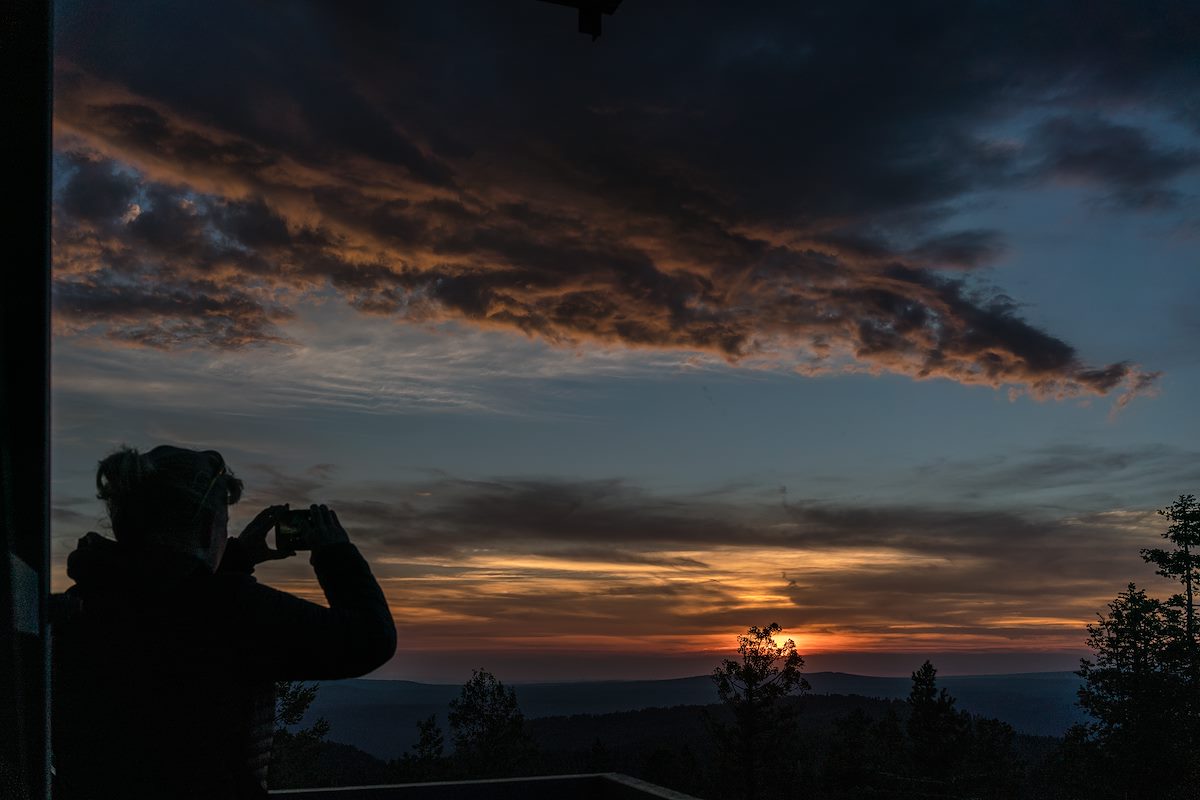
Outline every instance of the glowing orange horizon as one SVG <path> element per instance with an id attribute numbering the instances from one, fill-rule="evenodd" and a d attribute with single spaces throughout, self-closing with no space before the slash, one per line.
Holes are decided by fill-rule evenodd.
<path id="1" fill-rule="evenodd" d="M 972 559 L 921 555 L 880 547 L 847 547 L 836 549 L 716 546 L 706 549 L 641 551 L 645 561 L 630 563 L 595 552 L 580 556 L 478 549 L 448 559 L 430 556 L 402 557 L 364 545 L 364 552 L 384 590 L 400 635 L 402 653 L 534 653 L 723 658 L 735 654 L 738 638 L 752 625 L 781 624 L 783 631 L 776 641 L 793 640 L 801 655 L 925 651 L 1018 654 L 1083 650 L 1086 626 L 1111 598 L 1094 588 L 1047 599 L 1037 595 L 996 597 L 984 589 L 941 595 L 927 593 L 879 598 L 868 591 L 835 596 L 806 590 L 810 585 L 844 585 L 849 575 L 870 590 L 874 577 L 971 568 Z M 258 579 L 323 605 L 323 592 L 301 559 L 260 566 Z M 60 562 L 53 574 L 57 591 L 70 584 Z M 1131 528 L 1145 528 L 1144 514 L 1122 521 Z"/>

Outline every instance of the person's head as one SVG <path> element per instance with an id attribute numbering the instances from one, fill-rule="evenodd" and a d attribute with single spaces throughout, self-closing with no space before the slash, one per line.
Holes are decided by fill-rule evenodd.
<path id="1" fill-rule="evenodd" d="M 243 485 L 225 465 L 223 458 L 215 451 L 197 451 L 162 445 L 143 454 L 132 448 L 123 447 L 102 460 L 97 471 L 97 496 L 106 503 L 114 535 L 119 542 L 140 549 L 165 549 L 200 557 L 214 570 L 220 561 L 227 539 L 228 507 L 240 499 Z"/>

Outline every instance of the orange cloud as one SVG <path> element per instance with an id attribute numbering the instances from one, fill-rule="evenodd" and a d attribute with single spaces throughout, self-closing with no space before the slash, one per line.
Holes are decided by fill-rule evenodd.
<path id="1" fill-rule="evenodd" d="M 737 364 L 784 366 L 805 374 L 842 371 L 890 372 L 918 379 L 940 378 L 1056 398 L 1122 392 L 1120 402 L 1153 391 L 1158 376 L 1126 362 L 1088 368 L 1070 345 L 1022 320 L 1008 297 L 982 295 L 939 267 L 973 266 L 998 254 L 1003 245 L 989 231 L 940 232 L 904 249 L 845 230 L 839 219 L 800 222 L 785 236 L 777 223 L 754 226 L 722 211 L 695 166 L 663 164 L 647 188 L 676 199 L 634 212 L 620 190 L 567 181 L 533 163 L 528 174 L 481 159 L 442 161 L 417 140 L 390 162 L 349 151 L 265 145 L 193 120 L 168 107 L 67 67 L 61 67 L 56 105 L 60 182 L 55 208 L 55 294 L 59 333 L 102 330 L 115 339 L 159 347 L 196 346 L 239 347 L 287 342 L 273 326 L 313 292 L 329 286 L 360 312 L 415 322 L 458 320 L 486 329 L 513 331 L 568 347 L 580 343 L 710 353 Z M 560 153 L 547 160 L 565 171 L 570 162 Z"/>

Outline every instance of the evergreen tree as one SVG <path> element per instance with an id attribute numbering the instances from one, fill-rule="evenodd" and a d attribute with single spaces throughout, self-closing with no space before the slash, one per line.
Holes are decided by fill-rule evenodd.
<path id="1" fill-rule="evenodd" d="M 1185 663 L 1180 657 L 1185 629 L 1180 607 L 1149 597 L 1132 582 L 1109 606 L 1109 613 L 1088 626 L 1088 644 L 1096 653 L 1095 659 L 1082 659 L 1079 674 L 1085 682 L 1079 693 L 1079 705 L 1096 719 L 1087 729 L 1099 746 L 1109 767 L 1108 781 L 1129 797 L 1140 797 L 1146 786 L 1158 786 L 1160 799 L 1194 797 L 1195 760 L 1191 752 L 1192 731 L 1199 722 L 1194 715 L 1194 704 L 1186 701 L 1190 686 Z"/>
<path id="2" fill-rule="evenodd" d="M 912 687 L 907 701 L 910 712 L 907 729 L 915 778 L 947 784 L 955 778 L 964 755 L 970 719 L 954 708 L 955 700 L 944 688 L 938 689 L 936 683 L 937 670 L 927 659 L 918 670 L 912 673 Z"/>
<path id="3" fill-rule="evenodd" d="M 1075 756 L 1102 765 L 1106 776 L 1097 791 L 1116 797 L 1139 797 L 1152 785 L 1158 798 L 1195 798 L 1200 784 L 1200 762 L 1194 756 L 1200 737 L 1200 658 L 1194 593 L 1200 588 L 1200 507 L 1194 495 L 1185 494 L 1159 513 L 1170 522 L 1163 535 L 1174 547 L 1141 549 L 1142 558 L 1156 567 L 1157 574 L 1180 582 L 1183 590 L 1164 601 L 1149 597 L 1132 582 L 1108 607 L 1108 614 L 1088 626 L 1088 645 L 1097 653 L 1094 659 L 1082 659 L 1079 674 L 1085 682 L 1079 693 L 1079 705 L 1096 720 L 1074 731 L 1072 747 L 1064 748 L 1060 772 L 1068 773 L 1079 767 L 1068 762 Z"/>
<path id="4" fill-rule="evenodd" d="M 1166 509 L 1161 509 L 1157 512 L 1170 521 L 1167 530 L 1161 535 L 1173 545 L 1174 549 L 1145 548 L 1140 551 L 1144 560 L 1156 566 L 1158 575 L 1179 581 L 1184 588 L 1184 593 L 1172 596 L 1169 602 L 1184 611 L 1184 640 L 1185 656 L 1189 662 L 1188 676 L 1194 685 L 1200 678 L 1200 660 L 1197 656 L 1197 630 L 1195 616 L 1194 590 L 1200 587 L 1200 505 L 1193 494 L 1183 494 Z"/>
<path id="5" fill-rule="evenodd" d="M 490 673 L 482 669 L 475 669 L 471 678 L 462 688 L 460 697 L 451 701 L 448 718 L 455 747 L 454 759 L 460 771 L 467 776 L 479 778 L 510 776 L 528 769 L 532 760 L 534 749 L 513 689 L 506 687 Z"/>

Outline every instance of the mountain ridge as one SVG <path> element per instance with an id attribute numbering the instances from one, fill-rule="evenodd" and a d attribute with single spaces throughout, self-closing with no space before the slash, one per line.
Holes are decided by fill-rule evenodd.
<path id="1" fill-rule="evenodd" d="M 318 694 L 302 724 L 324 717 L 331 725 L 331 739 L 352 744 L 380 758 L 395 758 L 416 742 L 416 722 L 435 714 L 444 728 L 448 703 L 460 694 L 461 684 L 435 684 L 393 679 L 352 679 L 321 682 Z M 1081 679 L 1072 672 L 1039 672 L 939 677 L 938 683 L 957 699 L 958 708 L 980 716 L 999 718 L 1023 734 L 1061 736 L 1071 724 L 1088 719 L 1074 704 Z M 510 683 L 527 719 L 584 714 L 601 714 L 655 708 L 707 705 L 720 702 L 710 676 L 704 675 L 668 679 Z M 838 695 L 896 699 L 907 697 L 912 682 L 906 677 L 867 676 L 836 672 L 806 673 L 814 695 Z"/>

